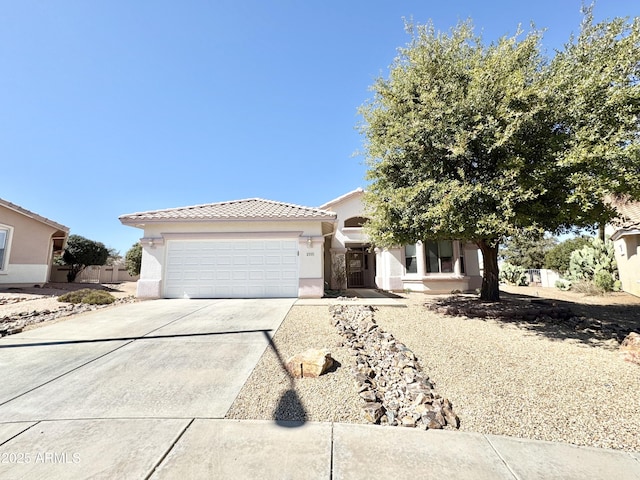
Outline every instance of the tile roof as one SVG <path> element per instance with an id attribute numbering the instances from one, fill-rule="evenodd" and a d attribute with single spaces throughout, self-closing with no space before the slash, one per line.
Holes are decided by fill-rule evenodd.
<path id="1" fill-rule="evenodd" d="M 320 206 L 321 209 L 329 210 L 336 204 L 355 196 L 360 196 L 365 192 L 360 186 L 358 188 L 328 202 Z"/>
<path id="2" fill-rule="evenodd" d="M 63 225 L 46 218 L 19 206 L 8 201 L 4 200 L 0 198 L 0 205 L 40 222 L 65 233 L 69 233 L 69 228 Z"/>
<path id="3" fill-rule="evenodd" d="M 295 220 L 306 219 L 333 220 L 337 217 L 335 213 L 319 209 L 257 198 L 247 199 L 168 209 L 134 213 L 120 216 L 121 223 L 132 224 L 148 222 L 179 221 L 209 221 L 232 220 Z"/>
<path id="4" fill-rule="evenodd" d="M 610 198 L 606 200 L 614 207 L 618 214 L 618 218 L 614 219 L 611 223 L 618 228 L 628 229 L 633 228 L 640 228 L 640 202 L 636 202 L 621 198 Z"/>

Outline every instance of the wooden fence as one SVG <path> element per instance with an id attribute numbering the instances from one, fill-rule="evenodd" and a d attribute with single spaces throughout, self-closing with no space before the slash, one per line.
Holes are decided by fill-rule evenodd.
<path id="1" fill-rule="evenodd" d="M 124 266 L 108 266 L 90 266 L 85 268 L 77 277 L 75 283 L 116 283 L 132 281 L 137 281 L 140 276 L 130 276 Z M 50 282 L 59 283 L 67 283 L 67 274 L 70 269 L 68 266 L 58 266 L 54 265 L 51 270 Z"/>

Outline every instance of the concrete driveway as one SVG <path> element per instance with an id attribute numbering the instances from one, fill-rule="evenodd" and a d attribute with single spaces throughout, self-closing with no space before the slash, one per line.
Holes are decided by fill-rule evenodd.
<path id="1" fill-rule="evenodd" d="M 295 299 L 263 299 L 259 300 L 158 300 L 120 306 L 81 315 L 59 323 L 0 339 L 0 478 L 39 478 L 37 472 L 47 472 L 42 477 L 53 478 L 58 467 L 61 478 L 75 478 L 73 466 L 78 466 L 77 478 L 88 478 L 93 466 L 97 477 L 102 471 L 106 478 L 142 478 L 195 418 L 218 419 L 224 416 L 293 303 Z M 45 459 L 37 456 L 48 452 L 58 454 L 58 458 Z M 120 463 L 127 466 L 126 471 L 112 468 Z"/>
<path id="2" fill-rule="evenodd" d="M 194 478 L 275 479 L 448 478 L 489 479 L 640 479 L 640 454 L 453 431 L 426 431 L 370 425 L 226 420 L 222 419 L 294 301 L 276 299 L 272 300 L 157 300 L 102 310 L 0 340 L 0 479 L 181 479 Z"/>

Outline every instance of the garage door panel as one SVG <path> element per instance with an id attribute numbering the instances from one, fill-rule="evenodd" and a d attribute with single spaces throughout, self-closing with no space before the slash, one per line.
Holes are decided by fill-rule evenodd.
<path id="1" fill-rule="evenodd" d="M 249 264 L 252 265 L 264 265 L 265 263 L 265 259 L 263 255 L 251 255 L 249 258 Z"/>
<path id="2" fill-rule="evenodd" d="M 214 279 L 218 281 L 226 281 L 231 280 L 232 276 L 232 272 L 229 270 L 217 270 L 213 272 L 214 276 Z"/>
<path id="3" fill-rule="evenodd" d="M 249 272 L 249 279 L 252 280 L 264 280 L 265 276 L 265 272 L 263 271 L 253 270 Z"/>
<path id="4" fill-rule="evenodd" d="M 296 297 L 298 293 L 298 240 L 270 240 L 252 239 L 250 240 L 228 241 L 207 240 L 197 241 L 169 241 L 167 248 L 165 297 L 211 298 L 220 298 L 238 297 L 242 298 L 261 297 Z"/>
<path id="5" fill-rule="evenodd" d="M 280 281 L 288 283 L 296 282 L 297 284 L 298 275 L 297 277 L 297 272 L 289 272 L 283 271 L 285 272 L 282 272 L 280 277 Z"/>
<path id="6" fill-rule="evenodd" d="M 232 273 L 232 280 L 237 281 L 243 281 L 247 280 L 248 276 L 248 272 L 244 270 L 234 270 Z"/>
<path id="7" fill-rule="evenodd" d="M 234 266 L 245 266 L 249 263 L 247 257 L 243 252 L 242 255 L 238 256 L 234 256 L 232 262 Z"/>
<path id="8" fill-rule="evenodd" d="M 281 265 L 282 263 L 282 256 L 280 255 L 276 255 L 270 254 L 265 256 L 265 264 L 270 265 Z"/>

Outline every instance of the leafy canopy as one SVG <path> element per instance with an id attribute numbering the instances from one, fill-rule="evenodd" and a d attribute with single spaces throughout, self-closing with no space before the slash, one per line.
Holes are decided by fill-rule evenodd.
<path id="1" fill-rule="evenodd" d="M 497 245 L 507 236 L 544 231 L 559 233 L 604 222 L 614 214 L 604 201 L 605 194 L 625 194 L 640 199 L 640 21 L 616 20 L 593 25 L 592 9 L 585 10 L 581 33 L 550 61 L 541 54 L 541 32 L 534 30 L 502 38 L 486 46 L 467 20 L 447 33 L 436 32 L 432 24 L 406 27 L 413 38 L 392 63 L 388 79 L 379 78 L 373 86 L 374 98 L 361 109 L 370 184 L 366 197 L 369 213 L 368 231 L 376 245 L 388 246 L 432 238 L 453 238 L 474 241 L 482 248 L 485 263 L 482 299 L 499 299 L 497 287 Z"/>
<path id="2" fill-rule="evenodd" d="M 589 237 L 582 236 L 580 237 L 570 238 L 558 244 L 546 252 L 544 260 L 544 268 L 553 270 L 563 275 L 569 271 L 570 258 L 573 251 L 578 250 L 592 242 Z"/>
<path id="3" fill-rule="evenodd" d="M 135 276 L 139 275 L 141 270 L 142 256 L 142 248 L 141 244 L 137 241 L 127 252 L 125 258 L 125 262 L 126 268 L 128 272 L 131 276 Z"/>
<path id="4" fill-rule="evenodd" d="M 555 237 L 531 235 L 514 235 L 506 240 L 500 256 L 505 261 L 515 266 L 519 266 L 525 269 L 540 269 L 544 267 L 545 257 L 548 252 L 558 243 Z"/>
<path id="5" fill-rule="evenodd" d="M 73 234 L 69 236 L 63 256 L 64 263 L 71 266 L 71 268 L 67 276 L 69 282 L 73 282 L 78 274 L 87 266 L 92 265 L 104 265 L 110 253 L 103 243 L 94 241 L 81 236 Z"/>

